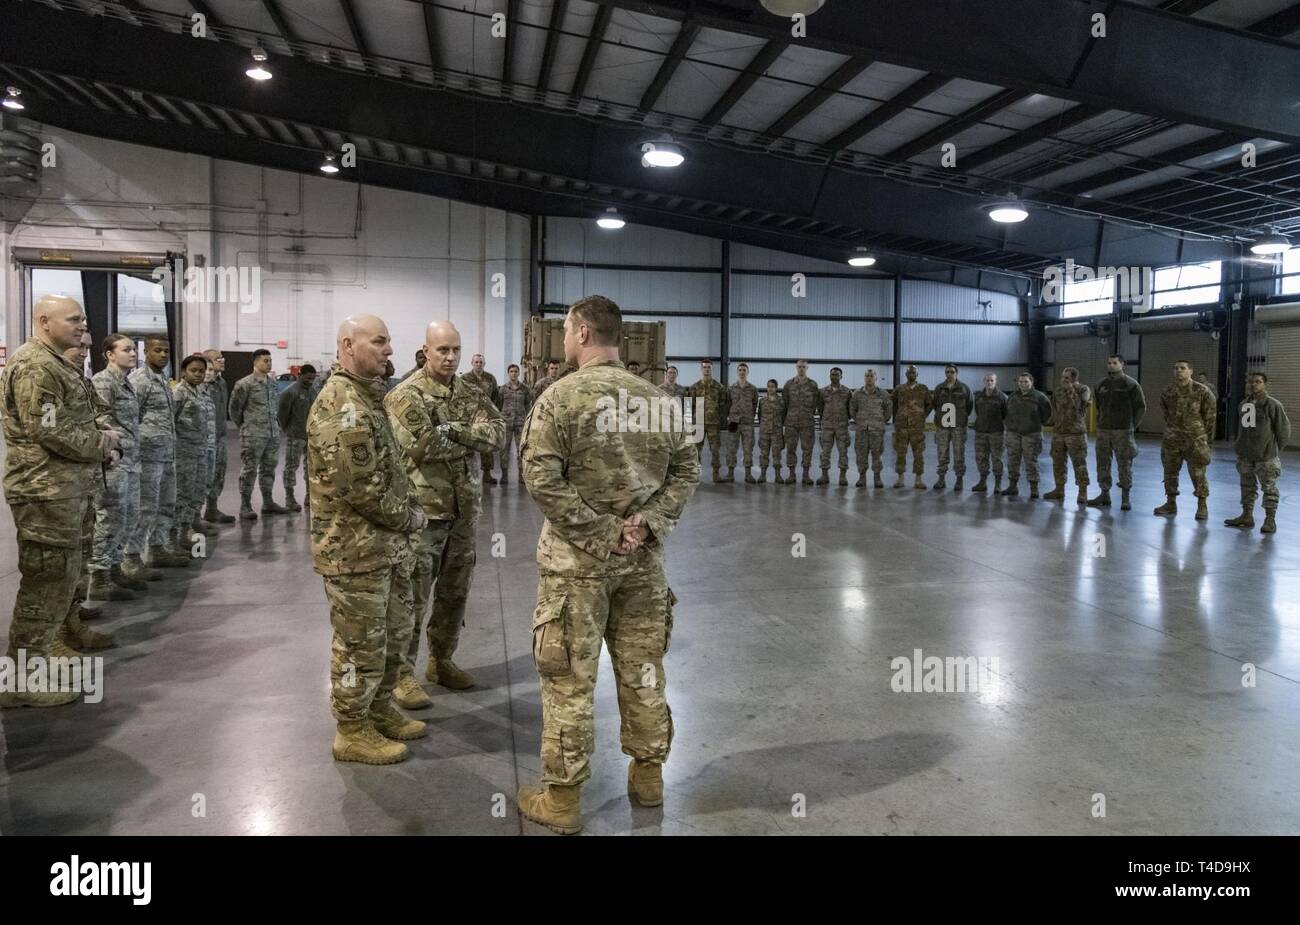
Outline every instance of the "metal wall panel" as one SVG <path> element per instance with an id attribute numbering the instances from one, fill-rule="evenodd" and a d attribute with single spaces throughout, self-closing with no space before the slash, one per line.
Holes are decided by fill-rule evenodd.
<path id="1" fill-rule="evenodd" d="M 547 260 L 573 262 L 670 266 L 719 266 L 721 261 L 721 244 L 719 240 L 651 226 L 629 224 L 618 230 L 600 229 L 593 220 L 570 218 L 546 218 L 545 256 Z"/>
<path id="2" fill-rule="evenodd" d="M 1021 299 L 1008 294 L 930 281 L 902 280 L 903 317 L 963 320 L 1008 321 L 1024 321 L 1024 309 Z M 988 306 L 981 306 L 979 302 L 990 302 Z"/>
<path id="3" fill-rule="evenodd" d="M 804 272 L 845 273 L 854 271 L 847 263 L 822 260 L 744 244 L 734 244 L 732 248 L 732 264 L 735 269 L 758 269 L 781 273 L 788 279 L 789 274 L 796 272 Z M 863 270 L 864 280 L 872 278 L 869 270 Z M 885 282 L 892 284 L 892 278 L 885 278 Z"/>
<path id="4" fill-rule="evenodd" d="M 1267 357 L 1266 370 L 1268 377 L 1268 390 L 1271 395 L 1281 401 L 1292 423 L 1292 436 L 1288 446 L 1300 446 L 1300 325 L 1289 324 L 1267 326 Z"/>
<path id="5" fill-rule="evenodd" d="M 889 323 L 775 320 L 732 319 L 730 353 L 736 361 L 750 357 L 788 357 L 792 362 L 801 356 L 811 360 L 860 358 L 877 360 L 892 357 L 892 327 Z"/>
<path id="6" fill-rule="evenodd" d="M 949 362 L 960 364 L 1013 365 L 1023 365 L 1027 359 L 1028 343 L 1027 329 L 1023 326 L 1002 325 L 990 326 L 909 322 L 902 326 L 902 360 L 909 362 L 933 362 L 940 365 Z"/>
<path id="7" fill-rule="evenodd" d="M 1145 394 L 1148 409 L 1140 428 L 1141 433 L 1164 434 L 1164 420 L 1160 400 L 1161 393 L 1172 383 L 1174 363 L 1183 358 L 1193 364 L 1193 375 L 1204 372 L 1212 383 L 1217 382 L 1219 343 L 1204 332 L 1189 331 L 1173 333 L 1149 334 L 1141 336 L 1141 373 L 1138 377 Z"/>
<path id="8" fill-rule="evenodd" d="M 568 305 L 587 295 L 600 294 L 613 299 L 625 311 L 692 311 L 718 312 L 720 303 L 720 275 L 715 274 L 629 270 L 602 270 L 577 267 L 547 267 L 545 288 L 545 302 Z"/>
<path id="9" fill-rule="evenodd" d="M 1078 338 L 1063 338 L 1052 342 L 1054 346 L 1053 362 L 1047 373 L 1047 382 L 1041 387 L 1045 390 L 1055 389 L 1059 380 L 1061 370 L 1071 366 L 1079 369 L 1080 381 L 1091 388 L 1095 388 L 1107 375 L 1107 359 L 1111 352 L 1109 340 L 1093 337 L 1080 337 Z"/>
<path id="10" fill-rule="evenodd" d="M 893 283 L 889 280 L 861 280 L 811 277 L 803 281 L 804 296 L 793 296 L 794 285 L 789 277 L 733 274 L 731 286 L 731 312 L 736 313 L 756 313 L 818 315 L 832 315 L 844 317 L 887 317 L 892 315 Z"/>

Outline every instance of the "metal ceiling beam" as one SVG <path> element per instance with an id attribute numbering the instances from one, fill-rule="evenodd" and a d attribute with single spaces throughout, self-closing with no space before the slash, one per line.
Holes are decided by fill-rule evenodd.
<path id="1" fill-rule="evenodd" d="M 204 16 L 208 26 L 221 26 L 225 24 L 222 21 L 212 10 L 204 0 L 188 0 L 189 4 L 193 11 Z"/>
<path id="2" fill-rule="evenodd" d="M 791 129 L 833 96 L 837 92 L 867 69 L 873 63 L 871 59 L 863 58 L 850 58 L 841 65 L 818 86 L 809 92 L 764 130 L 763 134 L 773 137 L 782 137 Z"/>
<path id="3" fill-rule="evenodd" d="M 568 0 L 553 0 L 548 28 L 536 86 L 539 91 L 543 92 L 547 90 L 555 57 L 555 53 L 567 7 Z"/>
<path id="4" fill-rule="evenodd" d="M 1247 27 L 1247 31 L 1280 38 L 1300 30 L 1300 2 L 1284 9 Z"/>
<path id="5" fill-rule="evenodd" d="M 581 99 L 584 94 L 613 12 L 612 7 L 600 7 L 596 13 L 570 93 L 571 98 Z"/>
<path id="6" fill-rule="evenodd" d="M 1241 143 L 1247 139 L 1241 136 L 1224 133 L 1218 133 L 1213 136 L 1153 154 L 1149 157 L 1138 157 L 1120 166 L 1051 188 L 1054 194 L 1071 196 L 1098 189 L 1121 181 L 1133 179 L 1136 175 L 1163 169 L 1188 160 L 1192 160 Z M 1118 150 L 1114 154 L 1122 155 L 1124 151 Z"/>
<path id="7" fill-rule="evenodd" d="M 339 0 L 356 49 L 363 57 L 369 58 L 370 54 L 368 46 L 356 15 L 352 0 Z"/>
<path id="8" fill-rule="evenodd" d="M 436 7 L 432 4 L 426 3 L 422 5 L 427 48 L 430 60 L 431 67 L 436 70 L 441 67 L 441 58 L 438 48 L 438 34 L 436 20 Z"/>
<path id="9" fill-rule="evenodd" d="M 1035 143 L 1053 137 L 1103 113 L 1104 109 L 1085 105 L 1075 107 L 1060 114 L 1043 120 L 1004 139 L 978 149 L 971 155 L 958 154 L 958 169 L 969 171 L 977 170 L 987 164 L 1026 148 Z"/>
<path id="10" fill-rule="evenodd" d="M 642 112 L 651 111 L 687 53 L 699 32 L 699 26 L 688 21 L 683 23 L 669 50 L 651 83 L 644 92 L 637 108 Z"/>
<path id="11" fill-rule="evenodd" d="M 727 89 L 708 111 L 701 121 L 702 126 L 715 126 L 780 56 L 788 46 L 787 41 L 769 40 L 758 52 L 741 73 L 735 78 Z"/>
<path id="12" fill-rule="evenodd" d="M 518 23 L 519 9 L 519 0 L 508 0 L 506 15 L 506 30 L 502 66 L 502 83 L 507 85 L 513 83 L 513 74 L 515 42 L 514 36 L 517 27 L 523 27 Z"/>
<path id="13" fill-rule="evenodd" d="M 1024 92 L 1013 90 L 1004 90 L 949 119 L 933 129 L 885 154 L 885 158 L 891 160 L 906 161 L 942 143 L 952 140 L 954 136 L 983 121 L 990 116 L 1026 98 Z"/>
<path id="14" fill-rule="evenodd" d="M 1218 0 L 1165 0 L 1158 6 L 1161 10 L 1187 16 L 1191 16 Z"/>
<path id="15" fill-rule="evenodd" d="M 864 117 L 831 138 L 821 143 L 823 147 L 836 151 L 847 148 L 862 138 L 949 83 L 951 78 L 940 74 L 927 74 L 893 97 L 883 102 Z"/>
<path id="16" fill-rule="evenodd" d="M 876 3 L 866 15 L 857 3 L 830 3 L 806 19 L 807 36 L 799 38 L 799 45 L 851 56 L 869 57 L 907 67 L 1159 118 L 1300 144 L 1300 125 L 1294 117 L 1294 88 L 1300 85 L 1300 56 L 1286 43 L 1129 3 L 1115 4 L 1107 19 L 1107 39 L 1092 39 L 1092 16 L 1112 7 L 1108 0 L 929 0 L 923 3 Z M 687 0 L 591 0 L 604 8 L 618 8 L 666 19 L 692 18 L 703 26 L 766 39 L 789 39 L 789 23 L 748 3 L 744 8 Z M 1083 69 L 1070 81 L 1075 62 L 1089 44 L 1094 46 Z M 1205 81 L 1206 73 L 1233 73 L 1232 81 Z"/>
<path id="17" fill-rule="evenodd" d="M 276 0 L 262 0 L 262 4 L 282 38 L 288 41 L 296 41 L 297 37 L 288 22 Z"/>

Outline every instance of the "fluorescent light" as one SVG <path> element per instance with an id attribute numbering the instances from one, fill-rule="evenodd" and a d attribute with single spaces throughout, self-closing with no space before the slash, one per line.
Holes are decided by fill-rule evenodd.
<path id="1" fill-rule="evenodd" d="M 6 87 L 6 95 L 0 104 L 11 110 L 18 111 L 25 109 L 24 105 L 20 100 L 21 90 L 12 86 Z"/>
<path id="2" fill-rule="evenodd" d="M 854 255 L 848 258 L 847 262 L 850 266 L 857 267 L 868 267 L 876 264 L 876 258 L 867 254 L 864 248 L 858 248 Z"/>
<path id="3" fill-rule="evenodd" d="M 782 17 L 789 17 L 797 14 L 804 15 L 810 15 L 818 11 L 824 4 L 825 0 L 760 0 L 762 6 L 769 12 Z"/>
<path id="4" fill-rule="evenodd" d="M 1283 253 L 1291 249 L 1290 240 L 1284 235 L 1273 232 L 1259 238 L 1251 244 L 1250 250 L 1257 255 L 1273 255 Z"/>
<path id="5" fill-rule="evenodd" d="M 685 155 L 679 146 L 669 141 L 645 142 L 641 147 L 642 155 L 642 167 L 673 168 L 680 166 L 685 161 Z"/>
<path id="6" fill-rule="evenodd" d="M 985 208 L 990 219 L 999 223 L 1017 223 L 1025 221 L 1028 217 L 1028 211 L 1019 200 L 1014 198 L 1001 202 L 995 203 Z"/>
<path id="7" fill-rule="evenodd" d="M 271 71 L 263 65 L 268 60 L 268 56 L 265 50 L 260 46 L 255 46 L 252 51 L 253 65 L 249 68 L 245 72 L 248 77 L 258 81 L 263 81 L 270 80 L 273 76 Z"/>
<path id="8" fill-rule="evenodd" d="M 624 228 L 625 222 L 615 207 L 609 207 L 597 220 L 598 226 L 605 229 L 614 230 Z"/>
<path id="9" fill-rule="evenodd" d="M 331 152 L 326 154 L 324 159 L 319 169 L 323 172 L 329 174 L 334 174 L 338 173 L 340 169 L 337 164 L 335 155 Z"/>

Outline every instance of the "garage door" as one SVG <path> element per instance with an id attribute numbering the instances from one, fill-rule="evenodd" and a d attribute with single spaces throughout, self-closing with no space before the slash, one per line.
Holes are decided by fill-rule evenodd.
<path id="1" fill-rule="evenodd" d="M 1268 327 L 1267 359 L 1266 370 L 1269 377 L 1268 392 L 1282 403 L 1291 421 L 1296 422 L 1300 413 L 1300 325 L 1272 325 Z M 1289 446 L 1300 446 L 1300 428 L 1293 422 L 1293 432 Z"/>
<path id="2" fill-rule="evenodd" d="M 1192 331 L 1142 335 L 1140 343 L 1141 361 L 1139 376 L 1146 398 L 1148 409 L 1140 428 L 1141 433 L 1164 434 L 1163 411 L 1159 401 L 1161 393 L 1173 382 L 1173 365 L 1182 358 L 1193 363 L 1193 375 L 1205 373 L 1212 384 L 1217 383 L 1219 344 L 1207 333 Z"/>
<path id="3" fill-rule="evenodd" d="M 1079 337 L 1077 338 L 1062 338 L 1054 341 L 1054 357 L 1051 378 L 1047 388 L 1055 389 L 1061 370 L 1073 366 L 1079 370 L 1082 383 L 1093 389 L 1104 379 L 1107 373 L 1106 363 L 1108 355 L 1112 352 L 1110 340 L 1094 337 Z"/>

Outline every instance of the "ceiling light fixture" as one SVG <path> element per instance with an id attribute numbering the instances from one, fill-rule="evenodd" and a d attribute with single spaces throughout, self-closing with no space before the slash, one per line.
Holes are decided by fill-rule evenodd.
<path id="1" fill-rule="evenodd" d="M 257 81 L 263 81 L 270 80 L 273 76 L 271 71 L 264 66 L 268 58 L 267 52 L 260 46 L 255 46 L 251 51 L 253 65 L 245 71 L 247 76 Z"/>
<path id="2" fill-rule="evenodd" d="M 1274 255 L 1284 253 L 1291 249 L 1291 243 L 1286 236 L 1275 232 L 1271 232 L 1253 241 L 1250 245 L 1251 252 L 1258 255 Z"/>
<path id="3" fill-rule="evenodd" d="M 337 163 L 336 156 L 333 152 L 327 152 L 324 159 L 319 168 L 322 172 L 329 174 L 334 174 L 339 173 L 340 169 Z"/>
<path id="4" fill-rule="evenodd" d="M 868 254 L 865 248 L 857 248 L 854 254 L 848 258 L 847 262 L 850 266 L 857 267 L 868 267 L 876 264 L 876 258 Z"/>
<path id="5" fill-rule="evenodd" d="M 680 166 L 685 160 L 685 155 L 681 147 L 669 139 L 663 139 L 643 143 L 640 149 L 642 154 L 641 163 L 643 167 L 658 168 L 674 168 Z"/>
<path id="6" fill-rule="evenodd" d="M 1000 223 L 1017 223 L 1025 221 L 1028 217 L 1029 213 L 1024 204 L 1017 198 L 1013 196 L 1004 201 L 994 203 L 986 207 L 986 213 L 991 220 Z"/>
<path id="7" fill-rule="evenodd" d="M 16 87 L 8 85 L 4 99 L 0 103 L 4 107 L 11 110 L 18 111 L 25 109 L 24 105 L 19 98 L 22 91 Z"/>
<path id="8" fill-rule="evenodd" d="M 615 207 L 609 207 L 605 211 L 597 220 L 598 226 L 605 229 L 614 230 L 624 228 L 625 222 Z"/>
<path id="9" fill-rule="evenodd" d="M 787 18 L 796 15 L 810 15 L 818 11 L 824 4 L 825 0 L 760 0 L 762 6 L 770 13 Z"/>

